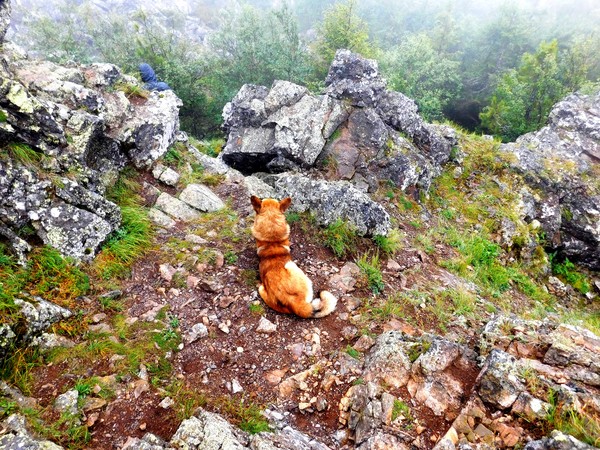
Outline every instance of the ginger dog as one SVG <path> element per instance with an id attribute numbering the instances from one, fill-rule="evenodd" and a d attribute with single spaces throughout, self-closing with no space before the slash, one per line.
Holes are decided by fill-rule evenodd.
<path id="1" fill-rule="evenodd" d="M 320 299 L 313 299 L 313 287 L 311 281 L 291 259 L 289 238 L 290 228 L 286 221 L 284 213 L 291 203 L 291 198 L 286 198 L 280 202 L 270 198 L 262 200 L 255 196 L 251 196 L 251 202 L 256 214 L 255 222 L 252 228 L 252 233 L 256 240 L 261 282 L 258 291 L 262 299 L 273 309 L 279 312 L 289 314 L 295 314 L 303 318 L 320 318 L 332 313 L 336 306 L 337 300 L 329 291 L 320 291 Z"/>

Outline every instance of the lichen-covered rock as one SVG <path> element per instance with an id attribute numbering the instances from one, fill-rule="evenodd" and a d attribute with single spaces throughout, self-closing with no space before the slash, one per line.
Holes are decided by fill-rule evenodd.
<path id="1" fill-rule="evenodd" d="M 68 413 L 75 416 L 78 412 L 78 403 L 77 405 L 79 395 L 77 389 L 71 389 L 64 393 L 59 395 L 55 400 L 54 407 L 58 412 L 63 413 Z"/>
<path id="2" fill-rule="evenodd" d="M 179 199 L 198 210 L 205 212 L 214 212 L 224 208 L 225 206 L 224 202 L 206 186 L 197 184 L 189 184 L 179 195 Z"/>
<path id="3" fill-rule="evenodd" d="M 188 450 L 222 450 L 220 449 L 240 450 L 247 449 L 246 444 L 246 439 L 241 432 L 237 432 L 225 419 L 218 415 L 199 409 L 192 417 L 183 421 L 169 443 L 177 448 L 184 448 Z"/>
<path id="4" fill-rule="evenodd" d="M 14 302 L 20 309 L 21 316 L 24 316 L 26 323 L 26 331 L 18 337 L 20 340 L 27 343 L 33 338 L 40 335 L 53 324 L 61 320 L 71 317 L 72 311 L 38 297 L 31 298 L 15 299 Z"/>
<path id="5" fill-rule="evenodd" d="M 108 221 L 89 211 L 64 203 L 55 203 L 41 213 L 41 217 L 32 223 L 44 243 L 57 249 L 61 254 L 81 260 L 92 260 L 96 249 L 103 243 L 114 229 Z"/>
<path id="6" fill-rule="evenodd" d="M 37 438 L 27 430 L 25 417 L 19 414 L 13 414 L 0 424 L 3 427 L 7 430 L 6 434 L 0 435 L 0 448 L 7 450 L 18 450 L 22 449 L 33 450 L 63 450 L 63 448 L 49 441 Z"/>
<path id="7" fill-rule="evenodd" d="M 436 415 L 444 415 L 448 418 L 453 418 L 461 406 L 461 402 L 469 386 L 464 386 L 463 374 L 470 372 L 477 373 L 476 354 L 467 348 L 444 339 L 433 339 L 429 348 L 416 359 L 411 368 L 411 377 L 408 383 L 407 388 L 412 398 L 425 405 Z"/>
<path id="8" fill-rule="evenodd" d="M 592 450 L 596 448 L 589 445 L 569 435 L 557 430 L 553 430 L 550 437 L 546 437 L 539 440 L 535 440 L 530 442 L 525 445 L 524 450 Z"/>
<path id="9" fill-rule="evenodd" d="M 327 87 L 326 91 L 329 96 L 339 99 L 349 99 L 353 105 L 361 107 L 369 106 L 370 107 L 376 106 L 380 95 L 386 90 L 386 84 L 379 74 L 378 69 L 378 63 L 374 60 L 366 59 L 357 54 L 345 49 L 341 49 L 336 51 L 334 59 L 330 67 L 325 83 Z"/>
<path id="10" fill-rule="evenodd" d="M 5 153 L 0 161 L 0 214 L 2 225 L 15 234 L 26 225 L 33 226 L 44 243 L 54 246 L 65 255 L 84 260 L 91 259 L 110 233 L 120 226 L 121 217 L 118 207 L 104 198 L 106 187 L 114 183 L 119 172 L 129 161 L 138 167 L 148 167 L 165 152 L 176 137 L 179 125 L 178 110 L 181 103 L 173 92 L 153 93 L 147 98 L 128 99 L 120 89 L 138 81 L 124 74 L 116 66 L 109 64 L 64 67 L 50 62 L 33 60 L 13 46 L 7 44 L 0 56 L 0 108 L 2 112 L 0 123 L 0 140 L 18 145 L 25 158 L 16 156 L 16 151 Z M 16 254 L 22 261 L 28 244 L 8 237 Z"/>
<path id="11" fill-rule="evenodd" d="M 389 331 L 380 335 L 366 357 L 365 361 L 364 378 L 367 381 L 384 381 L 387 385 L 397 388 L 405 386 L 409 379 L 411 367 L 411 362 L 408 356 L 415 343 L 407 340 L 401 332 L 393 331 Z"/>
<path id="12" fill-rule="evenodd" d="M 387 91 L 385 82 L 378 72 L 377 62 L 346 50 L 338 50 L 327 77 L 325 95 L 311 95 L 306 88 L 285 81 L 276 81 L 270 89 L 252 85 L 244 85 L 233 100 L 224 109 L 225 130 L 228 134 L 227 143 L 220 157 L 225 163 L 247 175 L 259 172 L 274 173 L 313 167 L 327 168 L 327 178 L 349 180 L 362 190 L 375 191 L 382 180 L 391 180 L 403 190 L 413 186 L 420 190 L 429 190 L 432 178 L 440 173 L 442 164 L 449 160 L 451 147 L 456 143 L 456 135 L 445 128 L 426 124 L 418 114 L 416 104 L 401 94 Z"/>
<path id="13" fill-rule="evenodd" d="M 267 175 L 262 179 L 273 188 L 277 197 L 283 198 L 288 196 L 292 197 L 292 209 L 300 212 L 309 210 L 314 214 L 319 224 L 328 225 L 339 219 L 345 220 L 356 228 L 357 233 L 368 236 L 379 235 L 388 235 L 391 225 L 389 216 L 382 206 L 372 200 L 365 194 L 359 191 L 348 182 L 330 182 L 311 179 L 301 175 L 294 174 Z"/>
<path id="14" fill-rule="evenodd" d="M 537 195 L 528 219 L 539 221 L 548 238 L 548 242 L 559 254 L 593 269 L 600 269 L 600 184 L 597 176 L 600 157 L 600 116 L 598 112 L 600 105 L 600 93 L 593 96 L 572 94 L 554 106 L 549 116 L 548 125 L 537 131 L 519 137 L 514 143 L 504 144 L 500 147 L 501 151 L 511 154 L 511 167 L 523 175 L 526 182 Z"/>
<path id="15" fill-rule="evenodd" d="M 4 0 L 0 2 L 0 44 L 2 44 L 6 33 L 10 24 L 11 6 L 11 2 L 8 0 Z"/>
<path id="16" fill-rule="evenodd" d="M 12 330 L 9 325 L 5 324 L 0 324 L 0 361 L 12 350 L 16 338 L 16 334 Z"/>
<path id="17" fill-rule="evenodd" d="M 145 102 L 137 108 L 135 117 L 127 124 L 123 134 L 124 145 L 129 146 L 127 154 L 137 168 L 149 168 L 153 162 L 167 152 L 169 146 L 175 142 L 177 133 L 179 129 L 179 108 L 182 104 L 181 100 L 171 91 L 165 91 L 159 92 L 153 91 Z"/>
<path id="18" fill-rule="evenodd" d="M 483 401 L 501 409 L 506 409 L 511 407 L 521 393 L 525 391 L 525 387 L 519 379 L 518 368 L 516 364 L 516 359 L 510 354 L 497 350 L 492 350 L 487 359 L 478 378 L 477 391 Z"/>

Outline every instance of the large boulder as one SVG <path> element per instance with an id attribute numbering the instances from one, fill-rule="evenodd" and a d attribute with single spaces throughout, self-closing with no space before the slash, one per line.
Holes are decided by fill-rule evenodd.
<path id="1" fill-rule="evenodd" d="M 292 210 L 303 212 L 309 210 L 314 214 L 318 223 L 322 225 L 328 225 L 339 219 L 349 222 L 356 230 L 358 234 L 367 236 L 380 235 L 387 235 L 391 227 L 390 217 L 383 207 L 372 200 L 365 194 L 346 182 L 330 182 L 308 178 L 302 175 L 285 173 L 286 174 L 264 176 L 263 180 L 274 189 L 276 196 L 280 198 L 292 197 Z"/>
<path id="2" fill-rule="evenodd" d="M 118 207 L 104 197 L 106 188 L 112 184 L 121 169 L 129 163 L 145 169 L 166 152 L 175 139 L 179 127 L 178 110 L 182 103 L 173 92 L 149 93 L 142 96 L 127 95 L 137 84 L 135 78 L 123 74 L 119 68 L 111 64 L 97 64 L 65 67 L 46 61 L 31 60 L 13 45 L 6 43 L 0 56 L 0 140 L 8 143 L 8 150 L 0 154 L 0 234 L 8 240 L 22 263 L 29 244 L 17 236 L 25 225 L 33 227 L 43 242 L 56 248 L 63 254 L 82 260 L 92 259 L 99 247 L 121 225 L 121 215 Z"/>
<path id="3" fill-rule="evenodd" d="M 425 123 L 418 113 L 416 103 L 399 93 L 387 91 L 385 81 L 379 74 L 377 62 L 346 50 L 338 50 L 327 77 L 325 95 L 313 95 L 304 87 L 285 81 L 275 81 L 269 90 L 264 86 L 244 85 L 223 111 L 224 129 L 228 136 L 227 143 L 220 157 L 224 162 L 246 174 L 265 171 L 273 173 L 316 166 L 326 168 L 328 178 L 349 180 L 362 190 L 374 191 L 382 180 L 391 180 L 403 190 L 413 186 L 421 190 L 427 190 L 433 177 L 440 173 L 442 164 L 448 161 L 454 140 L 447 138 L 441 128 Z"/>
<path id="4" fill-rule="evenodd" d="M 600 93 L 593 96 L 573 94 L 555 105 L 549 116 L 548 125 L 538 131 L 521 136 L 513 143 L 503 144 L 500 149 L 510 155 L 509 161 L 513 169 L 522 174 L 527 184 L 523 192 L 524 200 L 530 204 L 525 220 L 539 220 L 547 238 L 547 245 L 562 256 L 596 270 L 600 267 L 600 184 L 598 180 L 600 161 Z"/>
<path id="5" fill-rule="evenodd" d="M 10 24 L 11 2 L 10 0 L 1 0 L 0 3 L 0 45 L 3 41 L 6 33 Z"/>

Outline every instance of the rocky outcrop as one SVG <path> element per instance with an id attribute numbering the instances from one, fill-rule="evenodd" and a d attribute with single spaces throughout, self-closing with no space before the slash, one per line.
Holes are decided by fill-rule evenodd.
<path id="1" fill-rule="evenodd" d="M 11 2 L 10 0 L 2 0 L 0 3 L 0 45 L 4 40 L 4 38 L 10 24 Z"/>
<path id="2" fill-rule="evenodd" d="M 441 165 L 448 161 L 452 144 L 438 129 L 423 122 L 413 101 L 399 93 L 387 91 L 385 81 L 379 74 L 376 61 L 365 59 L 347 50 L 338 50 L 326 80 L 325 95 L 313 95 L 305 88 L 286 81 L 276 81 L 269 90 L 264 86 L 245 85 L 223 110 L 224 128 L 228 136 L 227 144 L 220 156 L 224 162 L 246 174 L 262 171 L 280 172 L 292 169 L 326 166 L 329 178 L 349 180 L 362 190 L 375 190 L 379 180 L 391 180 L 403 190 L 412 187 L 427 190 L 433 177 L 439 173 Z"/>
<path id="3" fill-rule="evenodd" d="M 34 339 L 42 335 L 49 327 L 55 323 L 73 316 L 71 311 L 39 297 L 31 297 L 23 295 L 22 298 L 15 298 L 14 302 L 16 309 L 14 316 L 21 319 L 12 324 L 0 324 L 0 361 L 18 346 L 26 346 L 31 343 Z"/>
<path id="4" fill-rule="evenodd" d="M 346 221 L 354 227 L 358 234 L 370 236 L 379 235 L 387 235 L 391 227 L 389 216 L 383 207 L 369 198 L 369 196 L 353 187 L 349 182 L 330 182 L 311 179 L 302 175 L 285 173 L 285 174 L 265 176 L 262 180 L 273 187 L 277 198 L 292 197 L 292 209 L 301 212 L 310 211 L 314 214 L 319 224 L 328 225 L 339 219 Z"/>
<path id="5" fill-rule="evenodd" d="M 147 168 L 168 149 L 178 131 L 178 110 L 181 102 L 172 92 L 150 93 L 138 97 L 128 93 L 138 84 L 134 78 L 123 74 L 116 66 L 109 64 L 64 67 L 48 62 L 30 60 L 11 44 L 6 43 L 0 58 L 0 140 L 6 143 L 0 154 L 0 232 L 7 239 L 22 262 L 28 248 L 26 242 L 15 237 L 23 226 L 33 226 L 42 242 L 57 248 L 62 254 L 82 260 L 90 260 L 108 236 L 121 225 L 120 209 L 104 197 L 106 187 L 113 182 L 120 169 L 130 163 L 140 168 Z"/>
<path id="6" fill-rule="evenodd" d="M 501 150 L 511 155 L 509 159 L 511 167 L 522 174 L 527 184 L 522 193 L 525 208 L 523 213 L 526 221 L 538 220 L 544 230 L 548 247 L 563 256 L 595 270 L 600 269 L 600 184 L 597 177 L 600 171 L 600 93 L 593 96 L 574 94 L 555 105 L 549 116 L 548 125 L 538 131 L 521 136 L 516 142 L 502 145 Z"/>

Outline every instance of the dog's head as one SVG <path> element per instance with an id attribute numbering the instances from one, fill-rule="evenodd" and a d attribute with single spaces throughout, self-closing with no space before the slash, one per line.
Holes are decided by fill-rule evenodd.
<path id="1" fill-rule="evenodd" d="M 252 195 L 251 202 L 256 214 L 256 216 L 252 231 L 254 237 L 259 240 L 276 242 L 289 238 L 289 226 L 286 221 L 284 213 L 291 204 L 291 198 L 287 197 L 280 202 L 272 198 L 262 199 Z"/>

